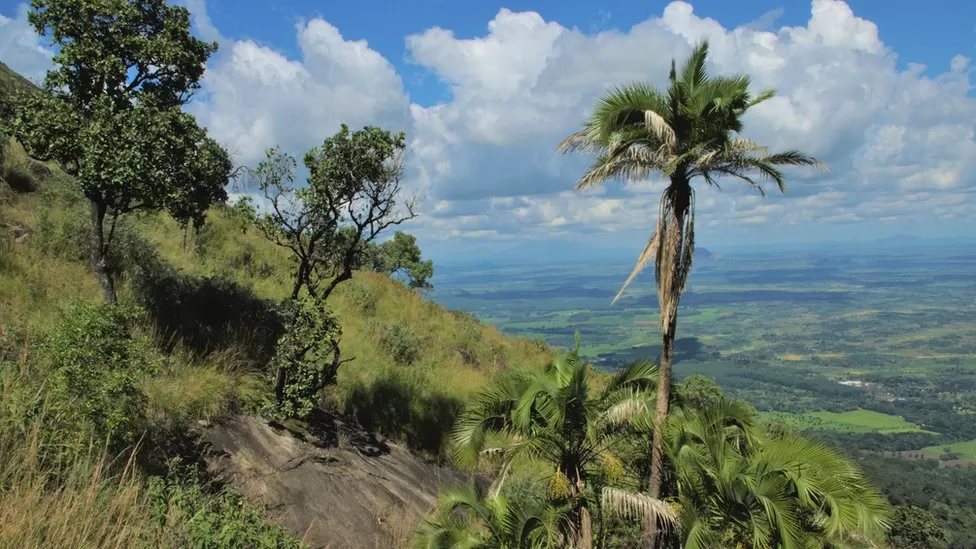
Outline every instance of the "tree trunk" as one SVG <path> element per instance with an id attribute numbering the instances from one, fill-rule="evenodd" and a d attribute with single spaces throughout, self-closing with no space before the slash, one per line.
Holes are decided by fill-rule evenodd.
<path id="1" fill-rule="evenodd" d="M 295 279 L 291 296 L 292 301 L 298 299 L 301 289 L 308 277 L 307 270 L 308 272 L 308 260 L 302 258 L 296 272 Z"/>
<path id="2" fill-rule="evenodd" d="M 578 541 L 578 549 L 592 549 L 593 534 L 592 529 L 592 518 L 588 508 L 584 506 L 580 508 L 580 537 Z"/>
<path id="3" fill-rule="evenodd" d="M 668 413 L 671 387 L 674 329 L 666 332 L 663 337 L 663 343 L 660 364 L 660 369 L 656 401 L 655 420 L 652 444 L 651 469 L 649 492 L 650 497 L 659 499 L 661 490 L 663 473 L 663 432 Z"/>
<path id="4" fill-rule="evenodd" d="M 107 207 L 102 203 L 91 199 L 90 204 L 91 218 L 90 253 L 93 272 L 102 289 L 104 298 L 107 303 L 114 304 L 118 301 L 113 277 L 108 265 L 108 260 L 107 256 L 108 248 L 104 233 L 104 224 Z"/>

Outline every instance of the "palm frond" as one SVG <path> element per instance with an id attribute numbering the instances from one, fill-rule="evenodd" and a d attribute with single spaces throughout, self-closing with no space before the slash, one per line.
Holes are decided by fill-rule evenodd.
<path id="1" fill-rule="evenodd" d="M 652 233 L 650 238 L 638 258 L 632 271 L 620 289 L 612 300 L 612 304 L 617 302 L 627 288 L 637 276 L 641 272 L 645 269 L 652 259 L 656 258 L 660 244 L 660 236 L 662 232 L 662 225 L 659 219 L 657 227 Z"/>
<path id="2" fill-rule="evenodd" d="M 679 523 L 678 516 L 667 502 L 643 494 L 612 487 L 605 487 L 601 492 L 601 504 L 605 510 L 626 518 L 643 520 L 646 526 L 654 526 L 669 531 L 678 529 Z"/>

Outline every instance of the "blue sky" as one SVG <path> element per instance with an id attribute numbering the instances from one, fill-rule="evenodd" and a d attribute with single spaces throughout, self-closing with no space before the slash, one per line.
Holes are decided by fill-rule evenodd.
<path id="1" fill-rule="evenodd" d="M 914 2 L 813 0 L 809 1 L 583 2 L 533 1 L 283 1 L 186 0 L 199 35 L 221 42 L 221 50 L 209 63 L 202 91 L 188 108 L 244 164 L 254 164 L 265 147 L 278 143 L 297 155 L 335 131 L 339 123 L 376 124 L 406 130 L 411 140 L 406 184 L 420 199 L 422 217 L 407 227 L 436 258 L 490 254 L 527 240 L 552 242 L 555 256 L 575 244 L 636 250 L 653 224 L 660 181 L 614 185 L 589 193 L 570 191 L 586 160 L 554 154 L 555 143 L 578 126 L 595 98 L 609 86 L 639 79 L 662 85 L 671 57 L 684 57 L 693 42 L 707 36 L 713 44 L 712 71 L 750 73 L 757 87 L 777 87 L 780 96 L 749 113 L 744 133 L 776 148 L 803 148 L 828 162 L 830 173 L 792 172 L 790 192 L 762 199 L 730 182 L 721 190 L 699 189 L 699 242 L 707 247 L 870 239 L 898 234 L 959 237 L 976 234 L 976 99 L 973 95 L 971 58 L 976 58 L 976 3 L 941 0 Z M 27 27 L 21 2 L 0 1 L 0 60 L 35 78 L 51 63 L 46 43 Z"/>

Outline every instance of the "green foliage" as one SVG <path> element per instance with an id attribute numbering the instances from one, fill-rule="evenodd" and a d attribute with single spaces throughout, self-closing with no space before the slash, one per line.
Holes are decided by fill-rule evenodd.
<path id="1" fill-rule="evenodd" d="M 248 195 L 242 195 L 235 200 L 233 204 L 227 210 L 232 218 L 236 220 L 240 225 L 240 229 L 242 233 L 246 233 L 249 228 L 253 226 L 258 222 L 259 216 L 252 197 Z"/>
<path id="2" fill-rule="evenodd" d="M 304 155 L 304 164 L 310 172 L 306 186 L 298 188 L 293 185 L 296 160 L 275 148 L 267 151 L 266 159 L 253 172 L 258 184 L 271 206 L 271 212 L 259 220 L 258 226 L 272 242 L 290 251 L 295 268 L 292 298 L 297 298 L 303 288 L 311 295 L 327 299 L 338 284 L 351 278 L 353 269 L 359 266 L 365 249 L 388 228 L 414 217 L 413 204 L 409 199 L 404 205 L 407 212 L 400 213 L 402 160 L 405 147 L 405 135 L 373 127 L 352 131 L 344 124 L 338 132 Z"/>
<path id="3" fill-rule="evenodd" d="M 321 302 L 309 298 L 289 301 L 285 308 L 284 332 L 277 344 L 274 356 L 269 364 L 274 376 L 275 399 L 273 413 L 282 417 L 306 417 L 317 404 L 320 391 L 325 387 L 335 383 L 340 361 L 338 344 L 341 333 L 339 322 L 331 311 Z"/>
<path id="4" fill-rule="evenodd" d="M 139 372 L 151 370 L 159 364 L 147 346 L 133 338 L 129 327 L 135 317 L 132 311 L 108 305 L 99 306 L 78 302 L 66 307 L 61 324 L 44 340 L 42 352 L 49 368 L 44 413 L 46 425 L 62 440 L 76 440 L 92 437 L 100 441 L 107 441 L 114 448 L 135 443 L 145 425 L 145 398 L 135 385 Z"/>
<path id="5" fill-rule="evenodd" d="M 449 490 L 440 496 L 436 511 L 422 522 L 418 529 L 413 545 L 419 549 L 446 549 L 459 547 L 498 548 L 533 548 L 566 546 L 564 533 L 571 528 L 569 509 L 537 498 L 527 497 L 511 499 L 503 495 L 483 494 L 475 488 Z"/>
<path id="6" fill-rule="evenodd" d="M 49 36 L 57 47 L 54 61 L 56 68 L 47 74 L 46 93 L 21 93 L 11 125 L 14 134 L 33 157 L 56 161 L 73 177 L 92 207 L 91 246 L 93 265 L 107 300 L 115 302 L 114 274 L 104 260 L 112 245 L 117 217 L 133 211 L 168 209 L 183 222 L 202 222 L 203 213 L 212 201 L 226 199 L 223 188 L 230 173 L 229 157 L 196 123 L 193 117 L 179 109 L 198 86 L 206 60 L 216 47 L 191 37 L 188 10 L 167 5 L 163 0 L 35 0 L 27 18 L 39 34 Z"/>
<path id="7" fill-rule="evenodd" d="M 664 503 L 632 491 L 641 482 L 623 463 L 627 432 L 624 427 L 632 415 L 646 408 L 647 399 L 656 389 L 657 366 L 646 362 L 635 363 L 618 373 L 600 390 L 593 386 L 591 368 L 578 356 L 578 344 L 576 350 L 557 356 L 542 372 L 502 374 L 476 396 L 460 418 L 452 434 L 455 458 L 460 464 L 475 465 L 483 453 L 502 456 L 504 470 L 524 459 L 539 459 L 548 477 L 548 499 L 557 504 L 568 506 L 569 519 L 560 533 L 568 543 L 588 545 L 590 541 L 579 538 L 592 530 L 592 516 L 603 510 L 634 516 L 647 523 L 672 524 L 676 518 Z M 499 444 L 488 447 L 489 442 L 498 440 Z M 504 474 L 495 482 L 504 482 Z"/>
<path id="8" fill-rule="evenodd" d="M 947 541 L 945 532 L 937 523 L 934 516 L 930 513 L 918 507 L 912 506 L 895 506 L 892 517 L 891 526 L 887 536 L 887 540 L 891 546 L 900 549 L 937 549 L 946 547 Z"/>
<path id="9" fill-rule="evenodd" d="M 151 477 L 148 482 L 147 493 L 149 509 L 159 538 L 165 539 L 168 546 L 210 548 L 249 548 L 254 547 L 284 549 L 305 547 L 302 543 L 289 534 L 280 526 L 266 521 L 259 510 L 251 506 L 240 496 L 227 490 L 220 490 L 211 495 L 205 491 L 195 470 L 177 460 L 170 460 L 166 476 Z"/>
<path id="10" fill-rule="evenodd" d="M 409 288 L 428 289 L 432 287 L 430 279 L 433 275 L 433 264 L 431 260 L 423 261 L 421 255 L 421 251 L 414 236 L 398 230 L 393 238 L 377 246 L 376 250 L 371 259 L 373 270 L 386 273 L 405 277 Z"/>
<path id="11" fill-rule="evenodd" d="M 373 315 L 376 311 L 378 298 L 366 285 L 354 282 L 343 287 L 342 295 L 346 299 L 353 303 L 356 309 L 364 316 L 368 317 Z"/>
<path id="12" fill-rule="evenodd" d="M 722 402 L 726 397 L 720 386 L 712 379 L 706 376 L 699 374 L 686 377 L 684 381 L 677 386 L 677 398 L 682 404 L 682 406 L 699 409 L 709 408 Z"/>
<path id="13" fill-rule="evenodd" d="M 410 365 L 418 358 L 422 342 L 414 333 L 407 328 L 399 324 L 379 323 L 375 329 L 377 342 L 380 348 L 399 365 Z"/>
<path id="14" fill-rule="evenodd" d="M 673 478 L 673 496 L 681 511 L 680 545 L 689 549 L 742 545 L 748 547 L 800 547 L 847 544 L 869 540 L 879 542 L 890 522 L 887 502 L 855 464 L 836 451 L 820 443 L 794 435 L 769 437 L 757 427 L 755 411 L 743 403 L 725 400 L 705 408 L 679 408 L 670 414 L 665 432 L 665 448 Z"/>

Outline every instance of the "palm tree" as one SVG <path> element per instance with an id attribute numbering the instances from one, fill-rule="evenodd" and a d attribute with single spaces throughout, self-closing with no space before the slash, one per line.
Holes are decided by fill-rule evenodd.
<path id="1" fill-rule="evenodd" d="M 705 41 L 696 46 L 679 74 L 672 60 L 668 90 L 661 92 L 649 84 L 637 83 L 614 89 L 601 99 L 581 131 L 570 136 L 559 145 L 560 150 L 596 154 L 596 160 L 578 181 L 576 189 L 585 189 L 613 179 L 641 180 L 660 173 L 670 181 L 661 196 L 656 227 L 629 277 L 613 301 L 650 261 L 654 259 L 663 340 L 656 406 L 656 423 L 663 426 L 668 413 L 671 374 L 678 303 L 691 267 L 694 250 L 695 193 L 691 183 L 698 176 L 708 184 L 717 186 L 717 178 L 728 176 L 741 180 L 762 193 L 762 180 L 773 181 L 781 191 L 785 191 L 785 180 L 779 166 L 823 166 L 817 159 L 795 150 L 772 154 L 755 142 L 737 136 L 742 129 L 742 117 L 748 109 L 774 95 L 771 89 L 753 97 L 748 91 L 750 80 L 746 75 L 711 76 L 705 71 L 709 42 Z M 651 452 L 650 497 L 659 498 L 662 478 L 663 436 L 655 429 Z"/>
<path id="2" fill-rule="evenodd" d="M 461 464 L 475 464 L 485 454 L 502 456 L 502 467 L 492 492 L 498 493 L 513 463 L 518 460 L 541 462 L 548 471 L 549 501 L 567 507 L 570 528 L 562 530 L 563 539 L 559 546 L 590 548 L 593 540 L 591 508 L 605 509 L 638 518 L 657 528 L 668 529 L 675 524 L 675 516 L 665 503 L 625 488 L 636 484 L 624 478 L 627 472 L 617 450 L 628 432 L 621 428 L 624 419 L 645 408 L 653 394 L 658 367 L 648 362 L 638 362 L 616 374 L 600 392 L 590 385 L 591 368 L 578 356 L 578 342 L 575 350 L 557 356 L 542 372 L 514 374 L 497 378 L 474 398 L 473 403 L 461 416 L 451 437 L 456 461 Z M 499 445 L 487 449 L 489 439 L 502 439 Z"/>
<path id="3" fill-rule="evenodd" d="M 888 506 L 884 497 L 868 483 L 855 465 L 838 452 L 822 444 L 794 435 L 770 437 L 755 427 L 755 413 L 743 403 L 724 399 L 719 403 L 700 409 L 677 408 L 669 417 L 665 430 L 665 449 L 673 468 L 676 497 L 681 516 L 680 546 L 689 549 L 720 547 L 789 548 L 870 546 L 883 540 L 888 518 Z"/>
<path id="4" fill-rule="evenodd" d="M 473 548 L 486 549 L 519 548 L 545 548 L 558 546 L 562 535 L 570 526 L 565 507 L 552 505 L 535 498 L 512 500 L 500 494 L 484 494 L 475 488 L 463 489 L 458 488 L 450 490 L 440 496 L 435 512 L 421 522 L 416 534 L 414 546 L 418 549 L 438 549 Z"/>

